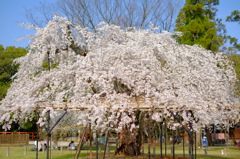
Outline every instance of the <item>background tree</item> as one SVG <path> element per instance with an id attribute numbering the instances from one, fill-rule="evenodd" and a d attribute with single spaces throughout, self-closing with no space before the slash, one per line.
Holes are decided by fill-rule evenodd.
<path id="1" fill-rule="evenodd" d="M 214 5 L 220 4 L 218 0 L 186 0 L 184 7 L 181 10 L 176 21 L 176 26 L 175 31 L 179 31 L 182 32 L 182 36 L 177 38 L 177 41 L 182 44 L 186 44 L 191 45 L 197 44 L 209 50 L 218 51 L 220 46 L 223 44 L 223 38 L 217 36 L 217 30 L 215 20 L 216 8 L 214 8 Z"/>
<path id="2" fill-rule="evenodd" d="M 235 69 L 238 81 L 237 82 L 235 86 L 236 88 L 236 95 L 240 96 L 240 55 L 238 54 L 232 54 L 228 55 L 230 60 L 233 62 L 233 65 Z"/>
<path id="3" fill-rule="evenodd" d="M 181 10 L 178 16 L 176 23 L 176 27 L 175 31 L 182 31 L 182 37 L 177 37 L 177 41 L 183 44 L 193 45 L 196 44 L 200 45 L 205 48 L 209 50 L 216 51 L 222 51 L 227 54 L 229 51 L 234 52 L 237 48 L 237 39 L 231 37 L 227 35 L 227 31 L 224 24 L 223 25 L 222 19 L 216 19 L 215 17 L 217 10 L 214 6 L 220 3 L 218 0 L 186 0 L 185 6 Z M 229 59 L 232 60 L 238 79 L 239 79 L 239 55 L 229 55 Z M 239 95 L 240 85 L 239 80 L 235 82 L 235 95 Z M 228 47 L 228 40 L 233 46 L 235 47 Z M 237 20 L 237 17 L 232 17 L 227 19 L 232 19 Z M 237 15 L 235 11 L 234 16 Z"/>
<path id="4" fill-rule="evenodd" d="M 228 50 L 230 52 L 234 53 L 235 51 L 235 53 L 239 51 L 240 51 L 240 44 L 238 43 L 238 39 L 234 37 L 230 36 L 226 37 L 228 38 L 229 42 L 232 46 L 233 47 L 229 47 Z M 240 11 L 236 10 L 234 10 L 231 14 L 231 15 L 226 18 L 226 21 L 229 22 L 238 22 L 240 25 Z"/>
<path id="5" fill-rule="evenodd" d="M 228 46 L 226 53 L 227 51 L 230 60 L 232 61 L 237 75 L 238 81 L 236 84 L 236 94 L 240 96 L 240 55 L 238 54 L 240 50 L 240 45 L 237 38 L 231 36 L 227 36 L 227 39 L 230 45 L 231 46 Z M 226 19 L 227 22 L 236 22 L 240 24 L 240 11 L 236 10 L 234 10 Z"/>
<path id="6" fill-rule="evenodd" d="M 17 71 L 19 65 L 14 62 L 14 59 L 22 56 L 26 54 L 27 52 L 27 50 L 23 48 L 20 47 L 16 48 L 13 46 L 9 46 L 5 48 L 1 45 L 0 46 L 0 99 L 4 98 L 7 92 L 7 90 L 10 86 L 11 82 L 13 81 L 12 78 L 13 76 Z"/>
<path id="7" fill-rule="evenodd" d="M 181 0 L 120 0 L 122 1 L 116 0 L 57 0 L 57 2 L 53 4 L 48 6 L 43 3 L 39 6 L 33 9 L 26 9 L 26 15 L 27 19 L 33 24 L 39 27 L 43 27 L 52 18 L 53 14 L 58 14 L 67 17 L 71 21 L 77 24 L 79 24 L 83 27 L 87 27 L 95 31 L 96 31 L 97 26 L 100 22 L 104 22 L 108 24 L 114 24 L 125 28 L 129 27 L 133 27 L 145 29 L 150 26 L 150 22 L 155 26 L 160 26 L 160 29 L 169 31 L 169 30 L 173 29 L 175 22 L 174 22 L 181 5 Z"/>
<path id="8" fill-rule="evenodd" d="M 236 10 L 234 10 L 231 14 L 231 15 L 226 18 L 226 21 L 232 22 L 236 22 L 240 23 L 240 11 Z"/>
<path id="9" fill-rule="evenodd" d="M 15 59 L 22 56 L 26 55 L 28 51 L 27 50 L 27 49 L 20 47 L 17 48 L 13 46 L 9 46 L 5 48 L 4 49 L 3 45 L 0 45 L 0 99 L 3 99 L 7 93 L 7 91 L 11 84 L 13 80 L 13 77 L 17 71 L 19 66 L 19 64 L 15 63 L 14 60 Z M 33 122 L 27 121 L 27 122 L 22 124 L 20 129 L 18 123 L 12 123 L 11 125 L 11 129 L 8 131 L 34 131 L 34 129 L 36 126 L 35 122 Z M 0 128 L 0 132 L 2 129 L 3 128 Z"/>

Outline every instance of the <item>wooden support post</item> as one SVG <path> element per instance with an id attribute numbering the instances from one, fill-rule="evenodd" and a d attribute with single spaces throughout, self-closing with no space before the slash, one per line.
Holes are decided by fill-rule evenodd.
<path id="1" fill-rule="evenodd" d="M 105 147 L 104 152 L 103 159 L 105 159 L 107 149 L 108 143 L 109 130 L 108 129 L 106 135 L 105 133 L 106 138 L 105 143 Z"/>
<path id="2" fill-rule="evenodd" d="M 6 152 L 6 157 L 9 157 L 9 145 L 7 145 Z"/>
<path id="3" fill-rule="evenodd" d="M 50 144 L 49 144 L 51 137 L 51 135 L 49 131 L 50 129 L 50 110 L 48 110 L 47 113 L 47 154 L 46 159 L 49 159 L 49 148 Z"/>
<path id="4" fill-rule="evenodd" d="M 25 145 L 24 148 L 24 154 L 26 157 L 27 153 L 27 145 Z"/>
<path id="5" fill-rule="evenodd" d="M 98 148 L 99 150 L 98 145 L 98 131 L 96 129 L 96 159 L 98 159 Z"/>
<path id="6" fill-rule="evenodd" d="M 159 137 L 160 147 L 160 159 L 164 158 L 163 157 L 163 155 L 162 151 L 163 147 L 162 143 L 163 139 L 162 141 L 163 137 L 162 128 L 163 122 L 160 122 L 160 133 Z"/>
<path id="7" fill-rule="evenodd" d="M 60 116 L 52 127 L 50 127 L 50 110 L 48 110 L 47 113 L 47 127 L 46 125 L 45 129 L 47 133 L 47 154 L 46 158 L 49 159 L 50 155 L 49 155 L 51 152 L 50 153 L 51 149 L 50 145 L 51 137 L 51 132 L 60 121 L 66 114 L 67 113 L 66 109 L 65 112 L 62 113 L 61 116 Z"/>
<path id="8" fill-rule="evenodd" d="M 175 159 L 175 139 L 176 141 L 175 137 L 176 138 L 174 134 L 174 130 L 172 133 L 173 134 L 172 137 L 172 153 L 173 159 Z"/>
<path id="9" fill-rule="evenodd" d="M 165 156 L 167 156 L 167 143 L 168 139 L 167 128 L 167 123 L 165 119 L 164 124 L 165 122 L 164 127 L 165 125 L 164 129 L 165 129 L 164 135 L 165 133 L 164 137 L 165 135 L 165 141 L 164 139 L 165 145 Z"/>
<path id="10" fill-rule="evenodd" d="M 50 144 L 49 148 L 50 150 L 50 159 L 52 159 L 52 139 L 51 137 Z"/>
<path id="11" fill-rule="evenodd" d="M 110 154 L 110 145 L 108 140 L 107 149 L 107 156 L 111 155 Z"/>
<path id="12" fill-rule="evenodd" d="M 195 133 L 195 159 L 196 159 L 197 153 L 197 133 L 195 131 L 194 135 Z"/>
<path id="13" fill-rule="evenodd" d="M 184 130 L 183 137 L 183 156 L 185 159 L 185 132 Z"/>
<path id="14" fill-rule="evenodd" d="M 89 124 L 89 132 L 90 136 L 89 141 L 90 139 L 89 143 L 90 141 L 90 159 L 94 158 L 93 157 L 92 148 L 92 137 L 91 124 Z"/>
<path id="15" fill-rule="evenodd" d="M 37 125 L 36 130 L 37 128 L 36 141 L 36 159 L 38 159 L 38 155 L 39 147 L 38 148 L 39 144 L 39 126 L 36 121 L 36 127 Z M 37 121 L 39 120 L 39 113 L 40 112 L 36 111 Z"/>
<path id="16" fill-rule="evenodd" d="M 78 159 L 79 157 L 79 155 L 81 151 L 81 149 L 84 143 L 85 133 L 86 135 L 86 130 L 88 126 L 87 124 L 83 131 L 82 135 L 79 141 L 76 153 L 75 152 L 75 157 L 73 158 Z"/>
<path id="17" fill-rule="evenodd" d="M 148 131 L 148 159 L 152 158 L 151 157 L 151 138 L 150 125 L 150 119 L 148 119 L 148 129 L 147 127 Z"/>
<path id="18" fill-rule="evenodd" d="M 153 149 L 153 156 L 155 156 L 156 152 L 156 148 L 154 144 Z"/>

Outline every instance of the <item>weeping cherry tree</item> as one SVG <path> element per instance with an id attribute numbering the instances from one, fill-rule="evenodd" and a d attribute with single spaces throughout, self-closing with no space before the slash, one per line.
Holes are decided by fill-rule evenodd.
<path id="1" fill-rule="evenodd" d="M 71 120 L 82 126 L 91 123 L 92 128 L 104 131 L 110 128 L 116 130 L 121 136 L 117 154 L 134 155 L 139 155 L 142 142 L 139 138 L 141 126 L 140 121 L 150 119 L 160 123 L 165 118 L 169 117 L 169 128 L 173 129 L 180 125 L 187 125 L 186 130 L 196 130 L 200 127 L 211 124 L 221 124 L 225 121 L 238 118 L 239 112 L 234 109 L 229 109 L 225 107 L 234 108 L 239 102 L 234 93 L 234 84 L 236 80 L 236 73 L 224 54 L 212 52 L 196 45 L 192 46 L 179 44 L 174 40 L 169 32 L 158 33 L 157 28 L 151 27 L 145 30 L 131 28 L 123 30 L 118 26 L 100 23 L 94 32 L 75 24 L 62 17 L 55 16 L 44 28 L 36 28 L 36 34 L 31 37 L 29 54 L 16 60 L 21 66 L 0 108 L 0 122 L 6 130 L 10 127 L 12 122 L 23 123 L 34 116 L 34 112 L 39 106 L 43 107 L 38 123 L 42 127 L 46 122 L 46 112 L 50 110 L 52 119 L 60 114 L 53 108 L 68 104 L 66 109 L 75 108 L 83 108 L 89 110 L 84 112 L 77 112 L 77 117 Z M 147 112 L 146 116 L 141 115 L 140 107 L 145 107 L 152 111 Z M 177 122 L 173 118 L 180 115 L 182 120 Z M 180 111 L 168 111 L 172 108 Z"/>

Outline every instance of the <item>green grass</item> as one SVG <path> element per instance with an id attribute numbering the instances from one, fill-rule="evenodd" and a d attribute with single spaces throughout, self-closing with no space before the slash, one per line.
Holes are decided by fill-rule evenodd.
<path id="1" fill-rule="evenodd" d="M 240 159 L 240 148 L 239 148 L 236 146 L 220 146 L 216 146 L 212 147 L 208 147 L 207 150 L 207 155 L 205 155 L 204 150 L 201 148 L 197 148 L 197 159 Z M 183 149 L 181 145 L 177 146 L 175 146 L 175 156 L 179 157 L 183 157 Z M 172 156 L 171 154 L 171 150 L 170 145 L 167 149 L 167 156 Z M 185 157 L 188 157 L 188 147 L 185 147 Z M 225 149 L 226 155 L 222 155 L 221 151 Z M 156 154 L 159 154 L 160 150 L 158 150 L 157 149 Z M 156 148 L 159 149 L 159 147 Z M 164 149 L 163 152 L 164 154 Z"/>
<path id="2" fill-rule="evenodd" d="M 200 148 L 197 149 L 197 159 L 240 159 L 240 148 L 239 148 L 235 146 L 228 146 L 228 148 L 223 146 L 224 147 L 209 147 L 207 153 L 208 151 L 208 155 L 205 155 L 203 150 Z M 9 154 L 8 158 L 6 155 L 7 149 L 7 147 L 0 147 L 0 159 L 35 159 L 36 157 L 36 151 L 32 151 L 30 150 L 34 147 L 32 146 L 28 146 L 27 149 L 27 154 L 25 154 L 25 147 L 23 146 L 11 146 L 13 147 L 9 147 Z M 75 151 L 68 150 L 64 149 L 63 151 L 57 150 L 53 150 L 52 153 L 52 159 L 74 159 Z M 89 146 L 84 146 L 80 156 L 79 158 L 81 159 L 85 158 L 89 158 Z M 181 145 L 175 147 L 175 153 L 177 157 L 182 157 L 183 155 L 183 150 Z M 110 148 L 110 154 L 108 158 L 108 159 L 112 158 L 116 158 L 119 159 L 124 157 L 114 157 L 113 155 L 115 148 L 116 147 L 112 146 Z M 45 159 L 46 157 L 46 151 L 44 152 L 38 152 L 39 159 Z M 99 156 L 103 156 L 104 147 L 105 146 L 101 145 L 101 150 L 99 150 Z M 140 158 L 147 158 L 147 143 L 144 148 L 145 156 Z M 171 153 L 170 146 L 168 146 L 167 151 L 167 156 L 171 156 Z M 227 154 L 226 155 L 222 155 L 220 151 L 224 149 L 228 149 L 226 150 Z M 160 154 L 159 151 L 160 153 L 159 147 L 156 147 L 155 152 L 158 156 Z M 188 150 L 186 146 L 185 152 L 185 156 L 188 157 Z M 93 147 L 93 153 L 95 156 L 95 154 L 96 147 Z M 153 150 L 151 147 L 151 154 L 153 154 Z M 129 159 L 132 159 L 132 157 L 129 157 Z M 164 154 L 164 150 L 163 148 L 163 152 Z M 100 159 L 103 157 L 99 157 Z"/>
<path id="3" fill-rule="evenodd" d="M 27 149 L 27 154 L 25 154 L 25 147 L 21 146 L 11 146 L 13 147 L 9 147 L 9 156 L 7 157 L 6 155 L 7 151 L 7 147 L 0 147 L 0 159 L 35 159 L 36 157 L 36 151 L 32 151 L 30 150 L 34 147 L 32 146 L 28 146 Z M 67 150 L 63 150 L 62 152 L 59 150 L 52 150 L 52 159 L 74 159 L 75 151 Z M 41 152 L 38 152 L 39 159 L 46 159 L 46 156 L 47 152 L 39 151 Z M 80 155 L 80 159 L 87 156 L 88 155 L 86 151 L 85 153 Z"/>

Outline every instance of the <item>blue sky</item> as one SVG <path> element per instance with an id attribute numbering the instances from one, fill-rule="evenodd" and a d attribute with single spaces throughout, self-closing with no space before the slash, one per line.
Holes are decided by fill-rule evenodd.
<path id="1" fill-rule="evenodd" d="M 29 23 L 27 19 L 25 17 L 25 8 L 30 9 L 28 8 L 33 8 L 39 5 L 41 3 L 39 2 L 50 3 L 56 1 L 54 0 L 1 0 L 0 5 L 0 19 L 1 23 L 0 28 L 0 42 L 4 47 L 9 46 L 24 47 L 28 46 L 28 40 L 18 41 L 16 40 L 18 39 L 25 36 L 29 35 L 34 34 L 33 30 L 26 29 L 18 24 L 23 23 Z"/>
<path id="2" fill-rule="evenodd" d="M 35 33 L 31 30 L 25 29 L 25 28 L 18 25 L 21 23 L 28 23 L 28 22 L 24 15 L 25 13 L 25 8 L 32 8 L 37 6 L 41 3 L 39 2 L 51 3 L 57 1 L 55 0 L 1 0 L 0 5 L 0 18 L 1 22 L 0 29 L 0 42 L 4 47 L 8 46 L 25 47 L 28 45 L 28 40 L 24 40 L 19 42 L 16 40 L 27 35 L 33 34 Z M 231 11 L 236 10 L 240 10 L 240 0 L 220 0 L 220 4 L 218 7 L 219 11 L 218 12 L 218 17 L 225 19 L 226 16 L 230 15 Z M 240 24 L 228 22 L 226 22 L 228 34 L 232 36 L 234 36 L 240 39 Z"/>

